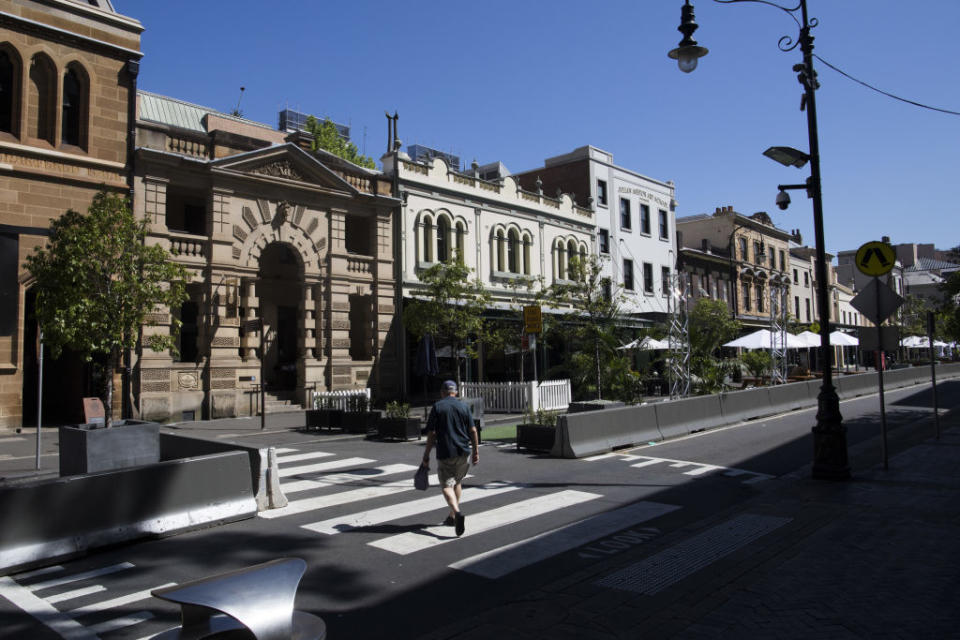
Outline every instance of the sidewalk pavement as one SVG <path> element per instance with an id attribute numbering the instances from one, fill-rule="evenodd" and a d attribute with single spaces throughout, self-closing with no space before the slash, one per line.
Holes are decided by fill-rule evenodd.
<path id="1" fill-rule="evenodd" d="M 811 639 L 900 638 L 960 638 L 960 410 L 941 416 L 941 439 L 916 437 L 934 434 L 932 417 L 918 423 L 906 442 L 890 443 L 902 452 L 889 458 L 889 471 L 874 463 L 878 457 L 876 440 L 851 448 L 851 467 L 859 470 L 851 481 L 835 482 L 809 479 L 809 468 L 769 482 L 761 494 L 696 524 L 646 542 L 527 594 L 525 599 L 500 606 L 427 635 L 424 640 L 534 639 L 741 638 Z"/>

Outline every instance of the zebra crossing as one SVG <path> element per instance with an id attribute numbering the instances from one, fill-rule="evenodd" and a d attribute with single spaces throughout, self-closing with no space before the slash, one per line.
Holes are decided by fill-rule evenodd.
<path id="1" fill-rule="evenodd" d="M 116 632 L 125 632 L 124 637 L 147 639 L 163 631 L 152 612 L 141 607 L 141 603 L 152 599 L 151 590 L 171 586 L 176 583 L 162 583 L 150 588 L 119 594 L 105 584 L 111 577 L 135 571 L 138 566 L 128 561 L 79 572 L 72 572 L 60 564 L 11 576 L 0 577 L 0 595 L 67 640 L 97 640 L 104 637 L 108 638 Z M 155 621 L 150 630 L 143 628 L 148 621 Z"/>
<path id="2" fill-rule="evenodd" d="M 277 450 L 281 491 L 288 497 L 288 506 L 259 513 L 262 519 L 284 521 L 290 518 L 299 529 L 323 536 L 335 536 L 340 533 L 361 531 L 381 532 L 377 527 L 433 513 L 438 521 L 446 515 L 446 509 L 435 491 L 425 496 L 414 489 L 412 477 L 417 467 L 408 463 L 378 465 L 373 459 L 351 457 L 331 460 L 329 453 L 321 451 L 303 452 L 290 448 Z M 545 493 L 523 483 L 494 480 L 463 488 L 462 501 L 469 505 L 468 532 L 472 535 L 510 527 L 604 498 L 602 493 L 561 488 Z M 387 530 L 387 535 L 367 541 L 367 546 L 401 556 L 405 556 L 458 540 L 451 527 L 416 525 L 410 530 Z M 553 553 L 544 556 L 545 547 L 541 541 L 538 553 L 529 555 L 527 563 L 515 563 L 514 570 L 591 541 L 605 534 L 606 530 L 585 526 L 568 533 L 561 543 L 553 545 Z M 641 501 L 651 509 L 631 514 L 638 517 L 622 526 L 654 518 L 678 507 Z M 448 564 L 451 568 L 472 572 L 476 561 L 460 558 Z M 496 503 L 495 497 L 511 494 L 506 504 Z M 439 480 L 435 474 L 429 479 L 434 488 Z M 393 498 L 389 504 L 381 504 L 384 498 Z"/>
<path id="3" fill-rule="evenodd" d="M 681 508 L 675 505 L 643 500 L 610 509 L 610 497 L 592 486 L 586 490 L 560 485 L 547 487 L 500 479 L 465 485 L 462 500 L 469 505 L 467 535 L 458 539 L 452 527 L 439 525 L 446 513 L 435 474 L 431 476 L 432 491 L 416 492 L 412 481 L 416 465 L 327 451 L 278 448 L 279 486 L 288 500 L 287 507 L 259 512 L 258 519 L 287 533 L 291 529 L 339 544 L 331 552 L 379 565 L 373 554 L 383 553 L 400 560 L 428 550 L 442 549 L 435 566 L 494 580 L 567 551 L 573 551 Z M 0 578 L 0 595 L 65 639 L 74 640 L 144 640 L 175 626 L 177 615 L 150 595 L 152 590 L 175 585 L 168 578 L 186 579 L 178 574 L 159 576 L 134 563 L 116 561 L 112 564 L 79 570 L 64 564 Z M 340 535 L 348 532 L 361 533 L 360 537 Z M 408 524 L 424 520 L 438 524 Z M 124 590 L 123 584 L 138 585 Z M 596 557 L 582 552 L 579 557 Z"/>
<path id="4" fill-rule="evenodd" d="M 682 475 L 689 476 L 704 476 L 710 474 L 719 474 L 724 476 L 741 478 L 741 483 L 750 485 L 774 478 L 775 476 L 758 472 L 712 464 L 663 458 L 658 457 L 612 452 L 584 458 L 581 461 L 592 462 L 612 459 L 630 463 L 633 468 L 643 468 L 661 465 L 674 469 L 682 469 Z"/>

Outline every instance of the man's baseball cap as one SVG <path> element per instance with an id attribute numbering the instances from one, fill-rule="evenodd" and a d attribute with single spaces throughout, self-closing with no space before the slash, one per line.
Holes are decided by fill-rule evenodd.
<path id="1" fill-rule="evenodd" d="M 448 380 L 443 383 L 442 387 L 443 391 L 447 393 L 452 392 L 457 392 L 457 385 L 455 381 L 451 380 Z"/>

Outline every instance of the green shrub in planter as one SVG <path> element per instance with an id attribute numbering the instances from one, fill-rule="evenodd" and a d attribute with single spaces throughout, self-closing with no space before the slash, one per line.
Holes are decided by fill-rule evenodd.
<path id="1" fill-rule="evenodd" d="M 377 424 L 377 435 L 383 439 L 400 439 L 407 440 L 414 437 L 421 438 L 419 419 L 409 417 L 409 403 L 389 402 L 386 407 L 385 417 L 381 418 Z"/>
<path id="2" fill-rule="evenodd" d="M 550 451 L 553 447 L 556 431 L 556 425 L 559 412 L 540 410 L 536 412 L 529 411 L 525 414 L 523 423 L 517 425 L 517 432 L 516 443 L 517 449 L 524 449 L 538 451 Z"/>

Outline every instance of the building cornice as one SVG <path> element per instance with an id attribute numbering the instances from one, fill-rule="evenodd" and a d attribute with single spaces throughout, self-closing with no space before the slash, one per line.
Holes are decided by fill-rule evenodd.
<path id="1" fill-rule="evenodd" d="M 118 57 L 125 59 L 140 59 L 144 55 L 141 51 L 108 42 L 49 25 L 38 21 L 12 14 L 8 12 L 0 11 L 0 26 L 19 26 L 26 29 L 56 36 L 74 44 L 81 48 L 86 47 L 105 50 L 123 55 Z M 128 19 L 130 23 L 125 25 L 128 29 L 134 25 L 137 37 L 143 29 L 139 22 Z M 73 3 L 61 2 L 57 5 L 68 4 L 73 8 Z"/>

